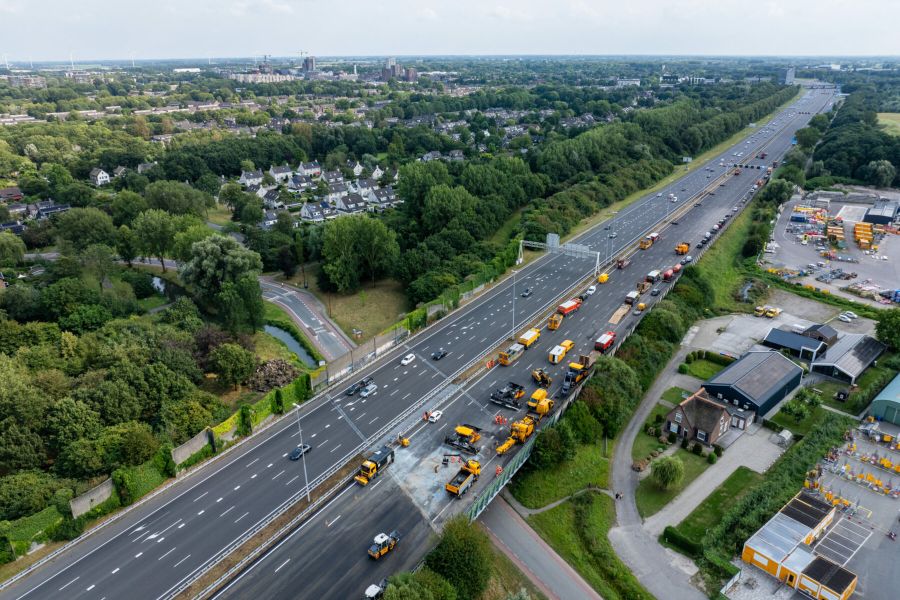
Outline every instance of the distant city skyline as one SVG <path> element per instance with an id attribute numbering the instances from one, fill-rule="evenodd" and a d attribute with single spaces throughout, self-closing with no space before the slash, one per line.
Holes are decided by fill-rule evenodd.
<path id="1" fill-rule="evenodd" d="M 900 3 L 890 0 L 793 0 L 749 2 L 741 0 L 635 0 L 626 4 L 616 0 L 555 0 L 552 4 L 539 0 L 379 0 L 324 3 L 309 0 L 160 0 L 150 3 L 131 0 L 0 0 L 0 18 L 5 24 L 0 56 L 20 66 L 31 61 L 65 61 L 71 54 L 75 61 L 262 56 L 299 56 L 301 51 L 320 56 L 490 55 L 555 55 L 900 56 L 900 39 L 895 35 L 894 24 L 900 20 Z"/>

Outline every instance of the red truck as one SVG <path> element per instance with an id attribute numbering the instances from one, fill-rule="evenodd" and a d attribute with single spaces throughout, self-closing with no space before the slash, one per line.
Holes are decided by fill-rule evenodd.
<path id="1" fill-rule="evenodd" d="M 581 307 L 582 301 L 580 298 L 574 298 L 565 302 L 558 306 L 557 312 L 562 315 L 566 316 L 576 311 Z"/>
<path id="2" fill-rule="evenodd" d="M 664 281 L 670 281 L 673 279 L 674 275 L 674 270 L 672 269 L 668 269 L 663 272 L 663 273 L 662 277 Z"/>
<path id="3" fill-rule="evenodd" d="M 604 352 L 612 346 L 615 341 L 616 337 L 616 333 L 612 331 L 607 331 L 598 338 L 595 342 L 595 350 L 600 352 Z"/>

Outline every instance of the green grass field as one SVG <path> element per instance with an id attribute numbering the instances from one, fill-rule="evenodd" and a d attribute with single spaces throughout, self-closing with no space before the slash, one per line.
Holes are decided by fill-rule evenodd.
<path id="1" fill-rule="evenodd" d="M 528 508 L 541 508 L 555 501 L 566 497 L 589 486 L 608 488 L 609 468 L 609 459 L 603 456 L 601 445 L 580 445 L 574 459 L 566 462 L 551 470 L 527 470 L 523 473 L 517 474 L 509 489 L 518 501 Z"/>
<path id="2" fill-rule="evenodd" d="M 771 420 L 782 427 L 786 428 L 793 433 L 799 435 L 806 435 L 823 416 L 825 409 L 821 407 L 817 407 L 811 410 L 809 415 L 798 423 L 794 417 L 784 413 L 783 411 L 779 411 Z"/>
<path id="3" fill-rule="evenodd" d="M 215 208 L 209 210 L 207 214 L 207 220 L 212 223 L 222 226 L 232 222 L 231 219 L 232 213 L 231 209 L 226 206 L 218 203 Z"/>
<path id="4" fill-rule="evenodd" d="M 667 401 L 673 404 L 679 404 L 684 399 L 686 395 L 691 395 L 689 391 L 679 387 L 671 387 L 665 391 L 662 395 L 662 399 Z"/>
<path id="5" fill-rule="evenodd" d="M 683 449 L 678 449 L 674 455 L 680 458 L 684 464 L 684 478 L 680 484 L 669 489 L 662 489 L 653 481 L 651 476 L 640 481 L 636 493 L 636 502 L 640 516 L 646 518 L 656 513 L 672 500 L 709 466 L 705 457 L 695 455 Z"/>
<path id="6" fill-rule="evenodd" d="M 700 543 L 707 529 L 716 525 L 730 506 L 752 490 L 754 486 L 763 480 L 764 476 L 745 467 L 739 467 L 699 505 L 688 516 L 683 522 L 677 525 L 677 529 L 688 538 Z"/>
<path id="7" fill-rule="evenodd" d="M 893 135 L 900 136 L 900 113 L 878 113 L 878 123 L 883 126 L 884 130 L 888 133 Z"/>
<path id="8" fill-rule="evenodd" d="M 724 312 L 748 312 L 754 306 L 734 300 L 733 294 L 747 279 L 741 264 L 741 251 L 752 225 L 752 211 L 748 207 L 735 218 L 724 234 L 709 248 L 695 267 L 709 282 L 715 282 L 713 286 L 715 308 Z"/>
<path id="9" fill-rule="evenodd" d="M 649 436 L 643 428 L 637 435 L 632 446 L 632 458 L 636 460 L 648 458 L 651 452 L 660 448 L 664 449 L 666 445 L 659 442 L 656 436 Z M 659 428 L 663 423 L 656 423 L 656 415 L 664 416 L 669 413 L 670 408 L 660 404 L 656 404 L 645 422 L 645 426 L 649 424 Z"/>
<path id="10" fill-rule="evenodd" d="M 699 359 L 688 364 L 689 374 L 704 381 L 711 378 L 724 368 L 723 366 L 704 359 Z"/>

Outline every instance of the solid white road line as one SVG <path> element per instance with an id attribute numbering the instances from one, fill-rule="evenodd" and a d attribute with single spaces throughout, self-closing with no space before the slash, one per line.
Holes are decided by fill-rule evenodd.
<path id="1" fill-rule="evenodd" d="M 246 512 L 233 522 L 237 523 L 245 517 L 250 513 L 248 512 Z"/>
<path id="2" fill-rule="evenodd" d="M 159 561 L 160 561 L 171 553 L 175 551 L 176 548 L 174 547 L 157 559 Z"/>
<path id="3" fill-rule="evenodd" d="M 61 587 L 60 586 L 59 591 L 61 591 L 79 579 L 80 579 L 80 576 L 78 576 L 73 579 Z"/>
<path id="4" fill-rule="evenodd" d="M 235 508 L 235 506 L 233 505 L 227 509 L 222 513 L 218 516 L 221 517 L 225 516 L 228 512 L 229 512 Z"/>
<path id="5" fill-rule="evenodd" d="M 291 559 L 289 558 L 286 560 L 280 565 L 273 571 L 277 573 L 279 570 L 290 562 Z"/>
<path id="6" fill-rule="evenodd" d="M 193 500 L 192 502 L 195 502 L 201 499 L 209 493 L 207 492 L 209 491 L 205 492 Z"/>

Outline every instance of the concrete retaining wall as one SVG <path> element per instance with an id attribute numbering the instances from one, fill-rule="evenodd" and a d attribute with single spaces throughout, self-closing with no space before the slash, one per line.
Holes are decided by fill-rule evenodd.
<path id="1" fill-rule="evenodd" d="M 205 447 L 210 442 L 209 437 L 209 432 L 204 429 L 182 445 L 172 449 L 171 453 L 173 461 L 177 465 L 182 463 Z"/>
<path id="2" fill-rule="evenodd" d="M 108 479 L 84 494 L 69 500 L 70 507 L 73 517 L 78 517 L 88 512 L 93 508 L 106 500 L 111 496 L 114 489 L 112 479 Z"/>

